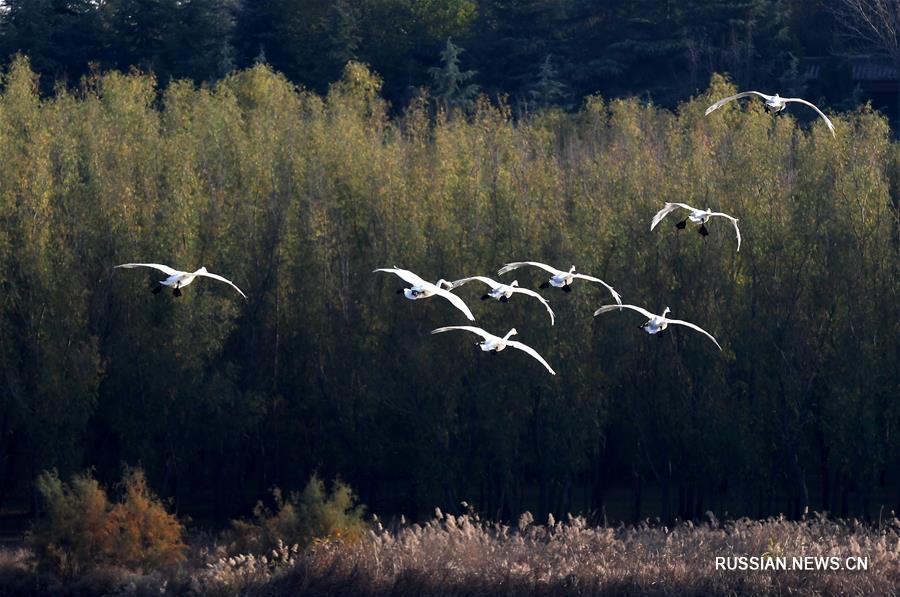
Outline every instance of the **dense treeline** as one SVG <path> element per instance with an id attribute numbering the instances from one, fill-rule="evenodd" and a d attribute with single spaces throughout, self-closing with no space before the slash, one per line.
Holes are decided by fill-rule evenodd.
<path id="1" fill-rule="evenodd" d="M 399 110 L 420 94 L 419 88 L 436 86 L 429 69 L 440 65 L 440 51 L 449 37 L 468 51 L 461 56 L 462 68 L 476 71 L 473 81 L 491 97 L 506 94 L 516 110 L 529 110 L 546 102 L 577 109 L 583 96 L 599 92 L 608 97 L 633 95 L 650 97 L 656 102 L 670 107 L 705 86 L 712 72 L 728 72 L 739 86 L 806 94 L 813 100 L 832 106 L 848 100 L 855 90 L 842 56 L 849 52 L 875 52 L 879 49 L 853 43 L 831 11 L 837 3 L 808 0 L 683 0 L 678 2 L 647 0 L 268 0 L 6 0 L 0 14 L 0 56 L 4 60 L 18 52 L 28 53 L 48 92 L 59 79 L 76 86 L 93 62 L 102 70 L 136 67 L 154 72 L 162 83 L 186 77 L 198 82 L 216 80 L 236 67 L 245 68 L 263 60 L 294 82 L 323 94 L 350 59 L 368 64 L 385 79 L 384 96 Z M 830 57 L 816 82 L 805 82 L 800 60 L 808 56 Z M 549 81 L 557 85 L 558 92 L 549 98 L 542 93 Z"/>
<path id="2" fill-rule="evenodd" d="M 400 118 L 388 117 L 377 77 L 354 62 L 324 96 L 302 92 L 264 66 L 236 72 L 210 88 L 175 82 L 160 95 L 153 77 L 112 72 L 87 79 L 80 90 L 42 99 L 26 60 L 18 60 L 5 75 L 0 107 L 0 501 L 22 504 L 40 471 L 56 467 L 62 477 L 90 466 L 108 486 L 126 465 L 143 465 L 151 486 L 184 513 L 218 517 L 243 513 L 271 487 L 301 488 L 313 471 L 347 480 L 374 512 L 419 514 L 439 505 L 452 511 L 463 500 L 492 515 L 513 516 L 524 510 L 609 512 L 611 518 L 697 516 L 705 512 L 758 515 L 814 509 L 869 516 L 900 506 L 898 211 L 898 149 L 883 118 L 866 109 L 835 116 L 836 139 L 820 123 L 768 117 L 757 104 L 732 105 L 704 118 L 709 100 L 733 89 L 715 77 L 708 92 L 671 112 L 638 102 L 591 99 L 575 114 L 548 111 L 514 122 L 508 108 L 479 101 L 469 115 L 433 116 L 426 103 L 413 103 Z M 506 260 L 536 259 L 602 276 L 630 301 L 697 322 L 717 336 L 725 351 L 690 331 L 676 330 L 662 340 L 641 333 L 637 315 L 590 316 L 609 294 L 587 283 L 568 293 L 544 291 L 558 315 L 555 328 L 534 301 L 479 302 L 480 288 L 460 288 L 482 326 L 498 333 L 513 327 L 560 372 L 555 378 L 523 354 L 482 355 L 467 337 L 428 335 L 435 326 L 462 323 L 460 314 L 441 299 L 411 302 L 395 295 L 400 280 L 371 270 L 397 264 L 433 279 L 492 273 Z M 738 254 L 730 224 L 713 223 L 710 237 L 675 230 L 669 221 L 651 234 L 648 220 L 666 199 L 710 206 L 739 216 L 745 241 Z M 159 274 L 111 267 L 127 261 L 152 261 L 224 273 L 249 294 L 249 301 L 215 282 L 193 284 L 180 299 L 148 292 Z M 542 276 L 524 269 L 515 277 L 534 288 Z"/>

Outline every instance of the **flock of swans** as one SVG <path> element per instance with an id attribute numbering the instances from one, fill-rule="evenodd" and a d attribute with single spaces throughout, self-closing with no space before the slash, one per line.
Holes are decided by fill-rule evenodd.
<path id="1" fill-rule="evenodd" d="M 433 284 L 426 281 L 409 270 L 394 267 L 375 269 L 373 273 L 381 272 L 395 274 L 412 287 L 397 289 L 397 294 L 402 294 L 410 300 L 417 300 L 437 295 L 447 299 L 470 320 L 475 321 L 471 311 L 459 297 L 449 291 L 472 281 L 480 281 L 491 287 L 491 291 L 481 296 L 482 301 L 492 298 L 507 303 L 512 295 L 518 293 L 533 297 L 540 301 L 550 315 L 551 326 L 555 324 L 555 316 L 547 300 L 536 291 L 520 287 L 517 280 L 505 285 L 485 276 L 471 276 L 451 282 L 442 279 Z M 661 315 L 656 315 L 641 307 L 622 303 L 620 294 L 610 285 L 599 278 L 577 273 L 574 265 L 567 272 L 540 262 L 529 261 L 507 263 L 497 271 L 499 276 L 522 267 L 531 266 L 540 268 L 551 274 L 551 278 L 540 285 L 541 290 L 554 287 L 570 293 L 573 280 L 581 279 L 600 284 L 609 291 L 615 303 L 602 306 L 594 312 L 595 316 L 609 311 L 629 309 L 644 315 L 649 319 L 640 327 L 649 334 L 660 334 L 671 324 L 682 325 L 700 332 L 712 340 L 721 351 L 721 347 L 713 336 L 695 324 L 686 321 L 665 317 L 670 310 L 667 306 Z M 521 342 L 510 340 L 511 336 L 518 334 L 516 328 L 511 328 L 503 338 L 478 327 L 463 325 L 439 327 L 430 333 L 434 334 L 457 330 L 466 331 L 480 336 L 484 339 L 478 344 L 482 351 L 496 354 L 508 347 L 517 348 L 540 362 L 550 374 L 556 375 L 555 371 L 535 349 Z"/>
<path id="2" fill-rule="evenodd" d="M 390 268 L 379 268 L 372 271 L 394 274 L 409 285 L 396 291 L 411 301 L 437 296 L 445 299 L 474 323 L 475 317 L 464 301 L 451 291 L 471 282 L 480 282 L 491 289 L 480 297 L 483 302 L 491 298 L 506 304 L 515 293 L 531 297 L 541 303 L 549 314 L 551 325 L 555 325 L 555 315 L 548 301 L 535 290 L 520 287 L 518 281 L 503 283 L 486 276 L 476 275 L 449 282 L 443 278 L 432 284 L 411 271 L 394 266 Z M 649 334 L 658 335 L 665 331 L 669 325 L 680 325 L 694 330 L 706 336 L 721 350 L 721 346 L 714 336 L 694 323 L 667 317 L 670 310 L 667 306 L 661 314 L 655 314 L 644 308 L 630 304 L 623 304 L 621 296 L 611 285 L 599 278 L 576 272 L 574 265 L 567 271 L 536 261 L 509 262 L 498 270 L 497 275 L 503 275 L 522 267 L 537 267 L 550 274 L 550 278 L 540 285 L 540 289 L 557 288 L 570 293 L 573 282 L 578 279 L 603 285 L 616 303 L 601 306 L 594 312 L 594 316 L 614 311 L 630 310 L 641 314 L 647 320 L 639 327 Z M 546 360 L 532 347 L 509 338 L 519 333 L 513 327 L 502 337 L 490 333 L 479 327 L 467 325 L 437 327 L 430 333 L 437 334 L 452 331 L 465 331 L 479 336 L 483 339 L 477 344 L 482 351 L 496 354 L 510 347 L 524 352 L 539 362 L 553 375 L 557 374 Z M 687 216 L 675 224 L 675 229 L 684 230 L 689 222 L 698 226 L 698 233 L 704 237 L 710 235 L 706 225 L 712 218 L 728 219 L 735 229 L 738 253 L 741 245 L 741 236 L 737 218 L 725 213 L 701 209 L 683 203 L 667 202 L 652 218 L 650 226 L 652 232 L 668 214 L 680 209 L 687 210 Z M 182 296 L 181 289 L 193 282 L 196 277 L 206 277 L 228 284 L 242 296 L 247 297 L 233 282 L 202 267 L 193 272 L 181 271 L 162 264 L 150 263 L 126 263 L 114 267 L 119 268 L 152 268 L 163 272 L 167 278 L 158 282 L 151 291 L 158 295 L 164 287 L 171 288 L 175 297 Z M 777 93 L 773 96 L 754 91 L 747 91 L 721 99 L 705 110 L 706 116 L 732 100 L 755 96 L 763 99 L 766 112 L 778 115 L 792 102 L 809 106 L 823 119 L 834 137 L 833 123 L 814 104 L 799 98 L 782 98 Z"/>

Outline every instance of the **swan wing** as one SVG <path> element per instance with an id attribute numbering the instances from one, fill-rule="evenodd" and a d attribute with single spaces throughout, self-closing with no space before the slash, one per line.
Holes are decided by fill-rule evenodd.
<path id="1" fill-rule="evenodd" d="M 421 286 L 428 283 L 426 281 L 411 271 L 395 267 L 391 268 L 380 268 L 373 270 L 373 273 L 380 272 L 393 273 L 408 283 L 413 286 Z"/>
<path id="2" fill-rule="evenodd" d="M 458 296 L 444 289 L 430 283 L 426 283 L 428 288 L 436 295 L 438 295 L 448 300 L 458 309 L 465 314 L 470 321 L 475 321 L 474 315 L 471 312 L 463 300 Z"/>
<path id="3" fill-rule="evenodd" d="M 499 283 L 487 277 L 481 276 L 473 276 L 464 278 L 451 282 L 451 289 L 454 289 L 467 283 L 473 281 L 479 281 L 489 286 L 493 289 L 499 286 Z"/>
<path id="4" fill-rule="evenodd" d="M 820 109 L 810 102 L 800 98 L 783 98 L 783 102 L 794 102 L 803 104 L 813 108 L 826 123 L 832 134 L 835 138 L 835 131 L 832 123 L 830 120 Z"/>
<path id="5" fill-rule="evenodd" d="M 462 326 L 447 326 L 438 328 L 431 331 L 431 334 L 443 333 L 448 331 L 459 330 L 470 332 L 480 336 L 486 340 L 496 339 L 496 336 L 492 335 L 481 328 L 473 326 L 468 326 L 464 325 Z"/>
<path id="6" fill-rule="evenodd" d="M 598 278 L 591 276 L 575 273 L 577 274 L 573 274 L 573 278 L 579 278 L 584 279 L 588 281 L 599 283 L 605 287 L 611 294 L 618 305 L 622 305 L 621 298 L 620 294 L 611 286 L 604 281 Z"/>
<path id="7" fill-rule="evenodd" d="M 152 263 L 127 263 L 125 264 L 118 265 L 114 268 L 129 268 L 127 269 L 142 267 L 146 267 L 156 269 L 164 273 L 169 276 L 185 273 L 165 265 Z"/>
<path id="8" fill-rule="evenodd" d="M 673 324 L 682 325 L 690 328 L 702 333 L 712 340 L 721 352 L 722 348 L 721 347 L 715 338 L 705 330 L 694 324 L 683 320 L 672 319 L 664 318 L 668 323 Z"/>
<path id="9" fill-rule="evenodd" d="M 207 272 L 199 272 L 194 275 L 209 278 L 223 282 L 229 285 L 235 289 L 240 295 L 246 299 L 247 297 L 234 283 L 227 279 L 222 276 L 215 274 Z"/>
<path id="10" fill-rule="evenodd" d="M 528 261 L 524 262 L 513 262 L 505 264 L 498 272 L 498 276 L 516 269 L 527 266 L 533 266 L 538 267 L 554 275 L 560 274 L 564 272 L 551 266 L 539 262 Z"/>
<path id="11" fill-rule="evenodd" d="M 743 92 L 721 99 L 710 106 L 705 110 L 705 115 L 708 115 L 723 105 L 733 100 L 753 95 L 755 95 L 765 100 L 769 100 L 773 97 L 756 91 L 746 91 L 748 92 Z"/>
<path id="12" fill-rule="evenodd" d="M 555 317 L 554 313 L 551 308 L 548 301 L 542 296 L 536 292 L 532 290 L 518 287 L 514 287 L 512 292 L 531 296 L 539 300 L 545 307 L 550 316 L 551 320 L 551 325 L 555 325 Z"/>
<path id="13" fill-rule="evenodd" d="M 684 203 L 674 203 L 666 202 L 663 208 L 655 214 L 651 222 L 650 229 L 651 231 L 670 213 L 680 207 L 692 211 L 696 209 Z"/>
<path id="14" fill-rule="evenodd" d="M 510 340 L 506 342 L 507 346 L 516 348 L 528 354 L 540 362 L 553 376 L 557 374 L 541 355 L 534 349 L 520 342 Z"/>
<path id="15" fill-rule="evenodd" d="M 736 218 L 727 214 L 719 212 L 712 212 L 708 215 L 713 216 L 723 217 L 731 221 L 735 229 L 737 240 L 737 250 L 739 253 L 741 242 L 741 234 L 738 225 L 738 218 Z"/>
<path id="16" fill-rule="evenodd" d="M 653 319 L 656 315 L 643 308 L 627 304 L 623 304 L 621 305 L 608 305 L 602 306 L 594 312 L 594 316 L 616 310 L 619 311 L 624 308 L 630 309 L 642 314 L 649 319 Z"/>

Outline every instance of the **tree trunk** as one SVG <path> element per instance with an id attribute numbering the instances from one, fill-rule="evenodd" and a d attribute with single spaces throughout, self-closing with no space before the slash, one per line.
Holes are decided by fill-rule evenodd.
<path id="1" fill-rule="evenodd" d="M 642 478 L 639 472 L 636 468 L 633 468 L 632 475 L 633 473 L 633 521 L 635 524 L 639 523 L 641 519 L 642 501 Z"/>
<path id="2" fill-rule="evenodd" d="M 667 463 L 666 470 L 662 477 L 661 484 L 661 521 L 667 525 L 672 523 L 671 499 L 672 467 L 670 459 Z"/>

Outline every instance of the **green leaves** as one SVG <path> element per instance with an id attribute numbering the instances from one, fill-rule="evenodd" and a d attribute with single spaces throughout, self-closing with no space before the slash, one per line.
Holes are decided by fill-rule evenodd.
<path id="1" fill-rule="evenodd" d="M 848 487 L 869 487 L 896 463 L 895 349 L 898 326 L 895 181 L 899 154 L 883 119 L 867 110 L 835 116 L 836 139 L 819 123 L 765 115 L 755 101 L 735 102 L 705 117 L 705 106 L 734 90 L 726 79 L 714 76 L 708 91 L 671 112 L 634 99 L 606 101 L 593 96 L 577 114 L 550 111 L 513 121 L 508 106 L 477 100 L 463 119 L 434 115 L 424 99 L 393 120 L 381 95 L 382 79 L 354 61 L 324 97 L 304 92 L 264 64 L 234 73 L 212 87 L 170 84 L 160 98 L 154 77 L 108 73 L 87 80 L 81 93 L 40 99 L 28 62 L 20 59 L 7 74 L 0 104 L 0 417 L 4 483 L 25 487 L 33 466 L 70 472 L 95 463 L 102 479 L 122 461 L 144 464 L 151 485 L 178 500 L 179 510 L 241 515 L 272 484 L 300 488 L 313 470 L 340 474 L 381 510 L 425 511 L 464 498 L 491 512 L 598 508 L 605 492 L 639 480 L 666 488 L 660 514 L 693 516 L 699 497 L 675 510 L 677 494 L 703 496 L 732 513 L 757 512 L 753 496 L 802 494 L 794 462 Z M 446 301 L 398 298 L 398 281 L 369 273 L 377 266 L 406 266 L 432 281 L 494 272 L 504 262 L 529 258 L 595 275 L 612 284 L 627 301 L 698 323 L 723 342 L 723 354 L 688 330 L 673 330 L 661 339 L 645 336 L 626 312 L 590 317 L 610 297 L 600 286 L 578 283 L 572 293 L 543 290 L 558 318 L 553 328 L 536 300 L 480 301 L 475 286 L 458 289 L 486 330 L 501 334 L 513 326 L 560 374 L 554 378 L 520 354 L 483 355 L 471 343 L 440 341 L 427 332 L 460 321 Z M 246 302 L 213 282 L 195 281 L 180 298 L 149 294 L 157 273 L 110 269 L 119 262 L 160 260 L 188 270 L 203 265 L 234 280 L 250 297 Z M 708 207 L 738 216 L 745 243 L 737 254 L 731 225 L 712 221 L 708 238 L 665 221 L 651 233 L 649 219 L 668 200 Z M 544 281 L 539 272 L 522 270 L 514 278 L 530 289 Z M 826 499 L 812 490 L 812 508 Z M 866 453 L 859 465 L 845 455 Z M 579 490 L 591 482 L 593 498 Z"/>

